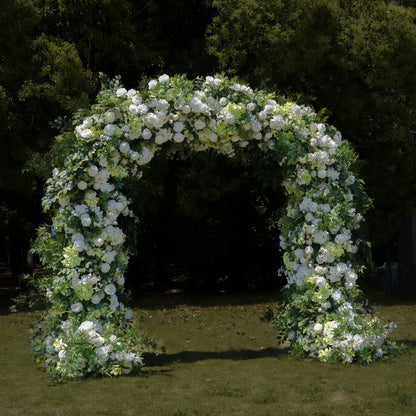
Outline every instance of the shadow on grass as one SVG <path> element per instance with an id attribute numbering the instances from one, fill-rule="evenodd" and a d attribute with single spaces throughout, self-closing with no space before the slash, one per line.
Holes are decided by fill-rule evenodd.
<path id="1" fill-rule="evenodd" d="M 189 306 L 210 307 L 219 306 L 217 307 L 252 305 L 261 304 L 278 303 L 281 299 L 281 291 L 274 291 L 272 292 L 238 292 L 207 295 L 199 293 L 179 294 L 143 294 L 139 295 L 130 301 L 130 307 L 142 308 L 152 310 L 169 309 L 173 309 L 179 306 Z"/>
<path id="2" fill-rule="evenodd" d="M 284 355 L 288 355 L 289 348 L 285 347 L 286 348 L 270 348 L 259 350 L 232 350 L 216 352 L 210 351 L 185 351 L 173 354 L 165 354 L 157 355 L 153 353 L 144 353 L 143 357 L 146 367 L 152 367 L 169 365 L 175 363 L 194 363 L 199 361 L 220 359 L 221 360 L 248 360 L 266 358 L 278 358 Z"/>

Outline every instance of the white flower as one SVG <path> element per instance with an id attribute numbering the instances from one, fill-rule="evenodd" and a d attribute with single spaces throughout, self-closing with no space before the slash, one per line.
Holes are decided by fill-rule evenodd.
<path id="1" fill-rule="evenodd" d="M 113 136 L 115 129 L 113 124 L 107 124 L 104 128 L 104 133 L 108 136 Z"/>
<path id="2" fill-rule="evenodd" d="M 101 298 L 98 294 L 94 294 L 91 298 L 91 302 L 94 304 L 99 304 L 101 300 Z"/>
<path id="3" fill-rule="evenodd" d="M 169 77 L 167 74 L 164 74 L 159 77 L 159 81 L 161 84 L 166 83 L 168 83 L 170 78 Z"/>
<path id="4" fill-rule="evenodd" d="M 117 88 L 116 95 L 118 97 L 122 97 L 126 95 L 127 91 L 125 88 L 119 88 L 118 90 Z"/>
<path id="5" fill-rule="evenodd" d="M 118 253 L 114 250 L 110 251 L 108 251 L 103 255 L 102 260 L 107 263 L 111 264 L 114 260 L 117 254 Z"/>
<path id="6" fill-rule="evenodd" d="M 342 292 L 338 289 L 334 291 L 331 296 L 332 298 L 335 302 L 339 302 L 340 301 L 342 296 Z"/>
<path id="7" fill-rule="evenodd" d="M 77 302 L 71 305 L 71 310 L 75 313 L 77 313 L 83 310 L 83 304 L 79 302 Z"/>
<path id="8" fill-rule="evenodd" d="M 119 147 L 120 152 L 124 154 L 129 153 L 130 151 L 130 147 L 129 143 L 125 142 L 122 142 Z"/>
<path id="9" fill-rule="evenodd" d="M 108 263 L 103 263 L 101 266 L 101 271 L 104 273 L 108 273 L 110 271 L 111 267 Z"/>
<path id="10" fill-rule="evenodd" d="M 320 276 L 319 275 L 316 279 L 315 284 L 316 282 L 316 284 L 319 288 L 323 288 L 324 287 L 326 283 L 326 279 L 324 277 Z"/>
<path id="11" fill-rule="evenodd" d="M 269 115 L 273 113 L 274 109 L 275 106 L 273 105 L 267 104 L 264 108 L 265 113 Z"/>
<path id="12" fill-rule="evenodd" d="M 147 128 L 145 128 L 142 133 L 142 136 L 144 140 L 149 140 L 152 136 L 152 132 Z"/>
<path id="13" fill-rule="evenodd" d="M 314 326 L 313 330 L 315 331 L 313 332 L 320 333 L 321 333 L 323 329 L 323 325 L 320 323 L 316 323 Z"/>
<path id="14" fill-rule="evenodd" d="M 150 162 L 150 161 L 153 157 L 153 154 L 147 147 L 143 147 L 141 151 L 141 155 L 137 162 L 140 165 L 144 165 Z"/>
<path id="15" fill-rule="evenodd" d="M 135 151 L 131 151 L 130 154 L 131 159 L 135 161 L 139 159 L 140 155 L 139 153 Z"/>
<path id="16" fill-rule="evenodd" d="M 205 128 L 206 127 L 206 123 L 203 121 L 199 119 L 195 121 L 194 125 L 196 130 L 201 130 Z"/>
<path id="17" fill-rule="evenodd" d="M 142 98 L 141 96 L 136 94 L 137 95 L 132 96 L 132 102 L 133 104 L 138 106 L 139 105 L 142 103 Z"/>
<path id="18" fill-rule="evenodd" d="M 296 336 L 296 332 L 292 330 L 293 331 L 289 331 L 288 336 L 288 340 L 290 341 L 294 340 Z"/>
<path id="19" fill-rule="evenodd" d="M 66 195 L 62 195 L 60 196 L 58 201 L 61 206 L 67 206 L 69 204 L 70 200 L 70 198 Z"/>
<path id="20" fill-rule="evenodd" d="M 181 133 L 175 133 L 173 137 L 173 140 L 178 143 L 179 143 L 183 142 L 185 138 L 183 134 Z"/>
<path id="21" fill-rule="evenodd" d="M 98 167 L 94 165 L 91 165 L 88 169 L 87 171 L 90 176 L 93 177 L 97 175 L 98 171 Z"/>
<path id="22" fill-rule="evenodd" d="M 85 246 L 84 240 L 75 240 L 73 243 L 74 250 L 78 252 L 82 252 L 84 250 Z"/>
<path id="23" fill-rule="evenodd" d="M 105 115 L 105 122 L 108 123 L 113 123 L 115 121 L 116 117 L 114 112 L 112 111 L 108 111 Z"/>
<path id="24" fill-rule="evenodd" d="M 224 107 L 228 104 L 228 99 L 226 97 L 222 97 L 219 101 L 220 105 Z"/>
<path id="25" fill-rule="evenodd" d="M 89 129 L 84 129 L 82 130 L 81 130 L 80 134 L 82 138 L 88 139 L 93 137 L 93 134 L 91 130 Z"/>
<path id="26" fill-rule="evenodd" d="M 107 361 L 109 357 L 109 351 L 107 347 L 106 346 L 102 346 L 100 347 L 95 349 L 95 352 L 98 357 L 103 361 Z"/>
<path id="27" fill-rule="evenodd" d="M 133 104 L 132 103 L 129 107 L 130 114 L 131 112 L 133 115 L 137 115 L 139 112 L 139 107 L 137 105 Z"/>
<path id="28" fill-rule="evenodd" d="M 80 190 L 84 190 L 87 189 L 88 185 L 85 181 L 82 180 L 78 182 L 77 186 Z"/>
<path id="29" fill-rule="evenodd" d="M 149 80 L 148 87 L 150 89 L 154 89 L 157 85 L 157 81 L 155 80 L 151 80 L 150 82 Z"/>
<path id="30" fill-rule="evenodd" d="M 178 133 L 182 132 L 182 131 L 184 128 L 184 123 L 182 122 L 175 122 L 173 125 L 173 130 Z"/>
<path id="31" fill-rule="evenodd" d="M 80 331 L 84 331 L 88 332 L 92 330 L 94 327 L 94 323 L 91 321 L 86 321 L 82 322 L 78 329 Z"/>
<path id="32" fill-rule="evenodd" d="M 82 214 L 81 217 L 81 222 L 84 227 L 89 227 L 91 225 L 92 221 L 88 214 Z"/>
<path id="33" fill-rule="evenodd" d="M 127 91 L 127 96 L 130 100 L 131 99 L 138 93 L 135 89 L 131 89 Z"/>
<path id="34" fill-rule="evenodd" d="M 283 128 L 285 124 L 285 120 L 284 119 L 281 115 L 277 115 L 270 120 L 270 128 L 273 129 L 279 130 Z"/>
<path id="35" fill-rule="evenodd" d="M 232 114 L 227 114 L 226 113 L 225 118 L 226 123 L 230 124 L 234 124 L 235 120 L 235 116 Z"/>
<path id="36" fill-rule="evenodd" d="M 116 288 L 114 284 L 110 284 L 106 286 L 105 286 L 104 290 L 106 294 L 110 295 L 114 295 L 116 292 Z"/>
<path id="37" fill-rule="evenodd" d="M 297 258 L 302 259 L 300 258 L 304 257 L 305 253 L 303 249 L 297 248 L 299 249 L 296 249 L 294 253 Z"/>
<path id="38" fill-rule="evenodd" d="M 247 111 L 251 112 L 255 110 L 256 106 L 256 104 L 251 102 L 247 104 L 246 107 Z"/>

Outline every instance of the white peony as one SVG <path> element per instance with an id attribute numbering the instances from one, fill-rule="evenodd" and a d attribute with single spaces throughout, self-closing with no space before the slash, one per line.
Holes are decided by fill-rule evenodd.
<path id="1" fill-rule="evenodd" d="M 110 284 L 106 286 L 105 286 L 104 290 L 107 295 L 114 295 L 116 292 L 116 288 L 114 284 Z"/>
<path id="2" fill-rule="evenodd" d="M 169 77 L 167 74 L 164 74 L 159 77 L 159 81 L 161 84 L 166 83 L 168 83 L 170 78 Z"/>

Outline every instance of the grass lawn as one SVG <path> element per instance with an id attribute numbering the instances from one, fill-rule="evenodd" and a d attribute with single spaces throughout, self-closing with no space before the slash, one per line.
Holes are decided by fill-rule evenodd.
<path id="1" fill-rule="evenodd" d="M 350 415 L 404 416 L 416 414 L 416 301 L 395 302 L 388 298 L 380 298 L 375 310 L 382 320 L 393 320 L 399 325 L 392 338 L 406 342 L 410 346 L 406 353 L 393 359 L 369 365 L 329 365 L 310 360 L 297 361 L 289 355 L 287 346 L 277 346 L 272 324 L 261 324 L 258 319 L 277 296 L 273 294 L 229 295 L 207 297 L 151 296 L 137 301 L 136 311 L 143 316 L 142 326 L 145 331 L 160 338 L 168 349 L 162 356 L 145 355 L 147 365 L 140 376 L 126 376 L 108 379 L 90 379 L 59 385 L 50 384 L 46 373 L 36 367 L 28 347 L 28 329 L 36 317 L 36 313 L 9 314 L 6 309 L 0 310 L 0 415 L 60 415 L 175 416 L 222 415 L 227 416 L 240 415 L 337 416 Z"/>

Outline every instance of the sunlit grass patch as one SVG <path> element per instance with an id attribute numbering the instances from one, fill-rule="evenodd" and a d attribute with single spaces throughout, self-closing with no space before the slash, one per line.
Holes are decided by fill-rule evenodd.
<path id="1" fill-rule="evenodd" d="M 370 365 L 323 364 L 312 360 L 297 360 L 290 355 L 286 345 L 278 346 L 271 324 L 261 324 L 259 318 L 276 300 L 275 294 L 242 295 L 207 297 L 150 297 L 136 302 L 136 312 L 144 318 L 138 323 L 145 331 L 161 339 L 166 348 L 166 353 L 159 355 L 148 353 L 144 355 L 146 365 L 139 376 L 126 376 L 118 378 L 92 378 L 60 385 L 50 384 L 47 374 L 38 369 L 29 350 L 27 330 L 36 319 L 36 313 L 9 314 L 5 309 L 0 316 L 0 416 L 43 415 L 75 416 L 84 415 L 165 416 L 231 415 L 252 416 L 298 415 L 335 416 L 365 415 L 382 416 L 413 416 L 415 407 L 416 369 L 416 304 L 377 305 L 375 311 L 382 320 L 391 319 L 399 323 L 393 338 L 407 343 L 409 347 L 405 354 Z"/>

